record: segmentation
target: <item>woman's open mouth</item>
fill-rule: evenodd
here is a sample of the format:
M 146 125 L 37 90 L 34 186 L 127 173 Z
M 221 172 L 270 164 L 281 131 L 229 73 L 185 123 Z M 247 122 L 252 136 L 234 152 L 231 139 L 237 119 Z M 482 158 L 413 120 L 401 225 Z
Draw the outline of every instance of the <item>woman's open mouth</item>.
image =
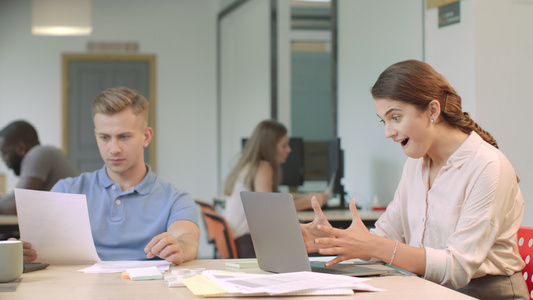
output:
M 404 148 L 407 144 L 409 140 L 409 138 L 407 138 L 401 141 L 402 148 L 403 146 Z

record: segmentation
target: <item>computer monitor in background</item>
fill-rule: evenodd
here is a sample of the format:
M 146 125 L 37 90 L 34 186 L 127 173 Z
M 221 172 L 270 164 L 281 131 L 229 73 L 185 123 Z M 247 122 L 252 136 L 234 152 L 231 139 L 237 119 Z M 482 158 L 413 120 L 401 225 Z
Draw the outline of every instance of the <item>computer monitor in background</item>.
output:
M 304 152 L 303 139 L 298 137 L 290 137 L 289 144 L 291 151 L 285 163 L 281 164 L 282 173 L 280 185 L 286 185 L 290 187 L 295 187 L 303 185 L 304 181 Z M 296 192 L 295 190 L 290 192 Z
M 340 207 L 346 206 L 345 199 L 345 193 L 344 188 L 341 181 L 344 176 L 344 152 L 341 147 L 341 139 L 337 137 L 327 140 L 327 174 L 328 182 L 333 181 L 332 194 L 338 196 L 340 200 Z
M 296 187 L 303 185 L 304 181 L 304 152 L 303 139 L 299 137 L 291 137 L 289 140 L 289 145 L 292 151 L 289 155 L 285 163 L 281 164 L 281 180 L 280 185 L 284 185 L 289 186 L 290 192 L 296 192 Z M 244 148 L 247 138 L 242 138 L 242 147 Z

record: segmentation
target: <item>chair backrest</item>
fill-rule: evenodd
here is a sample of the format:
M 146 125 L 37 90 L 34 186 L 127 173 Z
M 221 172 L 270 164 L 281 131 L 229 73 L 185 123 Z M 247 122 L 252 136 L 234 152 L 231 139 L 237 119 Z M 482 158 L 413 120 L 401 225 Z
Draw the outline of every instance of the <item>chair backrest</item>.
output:
M 208 233 L 208 236 L 213 236 L 215 244 L 221 259 L 234 258 L 238 258 L 235 242 L 232 235 L 230 230 L 224 217 L 218 213 L 214 211 L 210 211 L 206 209 L 202 211 L 206 225 L 206 229 Z
M 207 202 L 203 200 L 199 199 L 194 199 L 195 203 L 199 205 L 201 209 L 205 209 L 206 208 L 215 211 L 215 204 Z
M 527 285 L 529 293 L 531 299 L 533 299 L 533 262 L 531 261 L 533 254 L 533 227 L 523 227 L 525 226 L 519 228 L 517 235 L 518 237 L 518 242 L 519 252 L 526 265 L 522 271 L 522 273 Z
M 215 211 L 215 205 L 211 203 L 209 203 L 203 200 L 198 199 L 194 199 L 195 203 L 199 205 L 202 215 L 203 220 L 206 227 L 208 243 L 214 243 L 214 236 L 212 232 L 210 233 L 207 229 L 207 217 L 202 213 L 205 211 Z

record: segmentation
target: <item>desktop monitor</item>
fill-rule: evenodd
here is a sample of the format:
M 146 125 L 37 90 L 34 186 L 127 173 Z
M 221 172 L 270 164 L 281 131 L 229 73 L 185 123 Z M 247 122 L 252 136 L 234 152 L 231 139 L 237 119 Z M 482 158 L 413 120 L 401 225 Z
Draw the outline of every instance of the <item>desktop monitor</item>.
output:
M 294 187 L 303 185 L 304 179 L 304 152 L 303 139 L 299 137 L 291 137 L 289 140 L 289 145 L 292 150 L 287 159 L 285 163 L 281 164 L 281 178 L 280 185 L 285 185 L 290 187 Z M 242 147 L 244 148 L 247 138 L 242 138 Z
M 327 140 L 327 176 L 328 180 L 333 180 L 333 187 L 332 191 L 334 195 L 338 195 L 340 199 L 340 206 L 343 207 L 345 206 L 345 193 L 344 188 L 341 181 L 344 176 L 344 152 L 341 147 L 341 139 L 337 137 Z

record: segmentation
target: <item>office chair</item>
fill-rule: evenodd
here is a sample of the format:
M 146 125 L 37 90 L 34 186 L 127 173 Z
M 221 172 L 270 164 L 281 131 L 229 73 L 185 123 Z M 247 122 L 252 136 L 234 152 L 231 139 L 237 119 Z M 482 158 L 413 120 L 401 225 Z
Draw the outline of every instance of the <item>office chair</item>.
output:
M 205 209 L 206 208 L 211 210 L 216 211 L 215 206 L 215 204 L 210 203 L 200 199 L 194 199 L 195 203 L 199 205 L 201 209 Z
M 206 229 L 208 233 L 208 236 L 213 236 L 214 238 L 215 247 L 219 254 L 221 259 L 234 258 L 238 258 L 235 242 L 232 235 L 230 230 L 224 217 L 218 213 L 214 211 L 210 211 L 206 209 L 202 211 L 202 214 L 206 223 Z
M 214 196 L 213 199 L 213 203 L 216 209 L 215 210 L 215 211 L 220 212 L 225 210 L 226 206 L 226 195 L 222 196 L 218 195 L 220 196 Z
M 533 257 L 533 227 L 527 227 L 521 226 L 517 233 L 518 238 L 518 242 L 519 252 L 526 265 L 522 271 L 522 273 L 527 285 L 530 297 L 532 300 L 533 290 L 533 262 L 531 261 Z
M 200 209 L 206 230 L 207 234 L 207 240 L 208 244 L 212 244 L 215 245 L 214 249 L 213 258 L 216 258 L 218 253 L 215 243 L 215 239 L 214 232 L 212 231 L 207 230 L 207 226 L 208 222 L 207 217 L 202 213 L 205 211 L 216 211 L 215 206 L 215 204 L 209 203 L 203 200 L 199 199 L 194 199 L 195 203 L 200 207 Z

